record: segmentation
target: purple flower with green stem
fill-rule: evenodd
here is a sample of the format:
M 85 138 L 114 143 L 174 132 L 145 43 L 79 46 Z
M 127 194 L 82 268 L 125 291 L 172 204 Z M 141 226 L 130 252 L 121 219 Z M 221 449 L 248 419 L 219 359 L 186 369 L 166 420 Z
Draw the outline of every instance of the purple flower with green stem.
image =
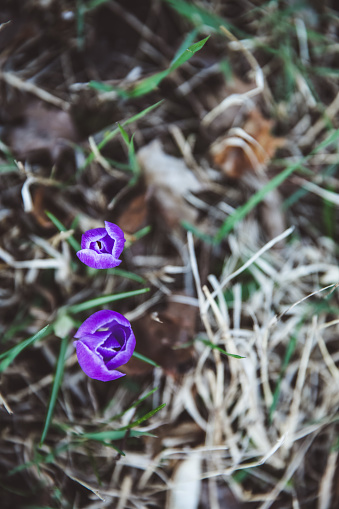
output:
M 75 344 L 79 365 L 90 378 L 103 381 L 112 381 L 125 375 L 115 369 L 128 362 L 132 355 L 135 348 L 135 337 L 130 323 L 124 316 L 117 312 L 109 310 L 101 310 L 90 316 L 79 328 L 74 337 L 76 338 Z
M 125 241 L 124 234 L 120 227 L 112 223 L 105 221 L 105 228 L 97 228 L 89 230 L 82 235 L 81 244 L 81 250 L 77 252 L 77 256 L 83 263 L 92 268 L 99 269 L 106 269 L 118 266 L 122 261 L 118 259 L 123 250 Z

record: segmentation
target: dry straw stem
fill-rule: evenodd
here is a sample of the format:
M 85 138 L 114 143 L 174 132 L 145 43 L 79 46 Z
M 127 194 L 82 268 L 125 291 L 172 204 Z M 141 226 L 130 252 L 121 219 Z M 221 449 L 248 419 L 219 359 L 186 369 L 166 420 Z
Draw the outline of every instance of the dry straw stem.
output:
M 318 509 L 330 509 L 331 505 L 331 494 L 333 490 L 334 484 L 334 479 L 338 457 L 338 451 L 332 451 L 329 455 L 325 471 L 321 480 L 319 491 Z
M 243 52 L 248 60 L 255 74 L 255 79 L 256 87 L 242 94 L 232 94 L 227 97 L 218 105 L 205 115 L 202 121 L 202 124 L 207 126 L 213 122 L 217 116 L 218 116 L 231 106 L 236 105 L 241 105 L 247 102 L 264 91 L 265 86 L 264 77 L 262 70 L 254 57 L 242 43 L 242 42 L 236 39 L 225 27 L 221 26 L 220 28 L 231 41 L 230 46 Z
M 295 387 L 293 394 L 290 412 L 285 424 L 285 433 L 287 433 L 287 439 L 285 443 L 285 450 L 287 454 L 293 443 L 294 438 L 294 434 L 298 424 L 299 414 L 301 401 L 302 391 L 305 382 L 306 372 L 309 365 L 309 361 L 314 340 L 315 333 L 317 326 L 317 317 L 313 317 L 313 321 L 312 328 L 309 332 L 303 349 L 297 376 Z
M 4 81 L 8 84 L 26 93 L 30 93 L 42 100 L 65 111 L 68 111 L 70 107 L 69 103 L 57 97 L 43 89 L 31 82 L 25 81 L 20 78 L 15 74 L 10 72 L 6 72 L 0 71 L 0 80 Z

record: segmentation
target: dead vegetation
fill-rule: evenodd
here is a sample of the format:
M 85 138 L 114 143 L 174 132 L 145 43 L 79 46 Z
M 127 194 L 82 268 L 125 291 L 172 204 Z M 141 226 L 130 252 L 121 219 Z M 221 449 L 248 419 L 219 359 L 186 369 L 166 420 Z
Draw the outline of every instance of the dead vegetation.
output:
M 2 2 L 0 40 L 0 97 L 1 104 L 0 189 L 1 423 L 0 467 L 1 507 L 108 508 L 226 509 L 231 508 L 334 508 L 338 506 L 338 409 L 339 405 L 338 230 L 338 15 L 334 3 L 317 4 L 199 1 L 36 1 Z M 157 368 L 135 357 L 124 368 L 127 376 L 117 382 L 103 383 L 88 379 L 79 367 L 71 341 L 76 328 L 97 306 L 115 309 L 131 320 L 137 340 L 137 352 L 158 364 Z M 120 224 L 129 240 L 120 268 L 107 271 L 88 270 L 78 262 L 74 250 L 84 231 L 102 225 L 104 220 Z M 208 41 L 177 69 L 173 63 L 187 48 L 209 35 Z M 41 441 L 57 378 L 62 379 L 46 438 Z M 152 416 L 152 411 L 165 402 L 165 406 Z

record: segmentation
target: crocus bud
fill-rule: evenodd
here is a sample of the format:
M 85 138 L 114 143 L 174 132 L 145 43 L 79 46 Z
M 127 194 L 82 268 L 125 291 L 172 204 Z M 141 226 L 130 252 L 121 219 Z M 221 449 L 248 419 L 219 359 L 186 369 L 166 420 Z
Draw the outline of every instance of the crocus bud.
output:
M 123 249 L 125 241 L 124 234 L 120 227 L 112 223 L 105 221 L 105 228 L 98 228 L 89 230 L 82 235 L 81 246 L 81 250 L 77 252 L 78 258 L 85 264 L 92 268 L 101 269 L 106 269 L 118 266 L 122 261 L 118 259 Z
M 135 348 L 135 338 L 130 323 L 124 316 L 117 312 L 109 310 L 101 310 L 90 316 L 80 327 L 75 335 L 76 340 L 74 344 L 76 348 L 79 363 L 84 372 L 91 378 L 103 381 L 112 381 L 125 375 L 115 369 L 126 363 L 131 357 Z

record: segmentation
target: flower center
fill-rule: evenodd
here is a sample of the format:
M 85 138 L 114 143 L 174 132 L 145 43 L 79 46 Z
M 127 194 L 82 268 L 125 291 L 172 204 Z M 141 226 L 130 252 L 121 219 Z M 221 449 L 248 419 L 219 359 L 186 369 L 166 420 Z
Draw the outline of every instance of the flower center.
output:
M 107 362 L 113 358 L 124 346 L 126 339 L 126 332 L 124 327 L 119 325 L 112 326 L 111 335 L 97 348 L 97 352 L 103 357 L 104 362 Z

